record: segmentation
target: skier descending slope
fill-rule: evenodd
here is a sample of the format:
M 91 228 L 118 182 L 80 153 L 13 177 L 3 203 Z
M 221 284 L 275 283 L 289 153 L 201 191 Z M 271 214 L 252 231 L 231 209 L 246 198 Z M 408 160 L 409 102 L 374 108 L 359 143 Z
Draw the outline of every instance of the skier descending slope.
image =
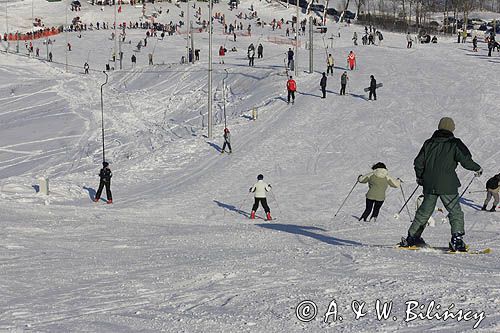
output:
M 438 127 L 430 139 L 426 140 L 414 161 L 414 167 L 418 184 L 423 186 L 424 199 L 417 211 L 414 219 L 408 231 L 408 236 L 401 241 L 400 246 L 426 246 L 421 236 L 431 215 L 434 211 L 437 199 L 440 198 L 448 212 L 452 236 L 449 246 L 450 250 L 463 252 L 467 251 L 466 245 L 463 240 L 464 233 L 464 215 L 460 207 L 458 189 L 461 185 L 455 170 L 459 162 L 467 170 L 474 171 L 477 177 L 482 174 L 482 169 L 472 158 L 470 151 L 460 139 L 454 137 L 455 124 L 452 118 L 445 117 L 440 120 Z
M 230 142 L 230 132 L 228 128 L 224 128 L 224 132 L 223 136 L 224 140 L 223 146 L 221 152 L 222 155 L 225 151 L 226 147 L 227 146 L 229 150 L 229 153 L 232 153 L 232 150 Z
M 103 188 L 106 187 L 107 203 L 110 204 L 112 203 L 112 194 L 110 188 L 110 182 L 112 177 L 112 173 L 109 167 L 109 163 L 107 162 L 103 162 L 103 167 L 100 171 L 99 175 L 100 179 L 100 182 L 99 187 L 94 200 L 96 202 L 98 202 L 100 198 Z
M 267 220 L 272 220 L 269 207 L 267 203 L 266 192 L 269 192 L 272 188 L 270 184 L 265 183 L 263 180 L 264 176 L 260 173 L 257 177 L 257 182 L 249 190 L 250 193 L 254 193 L 254 205 L 253 205 L 250 218 L 255 220 L 255 213 L 259 206 L 259 203 L 261 203 L 266 213 Z
M 348 66 L 350 70 L 354 70 L 357 66 L 356 65 L 356 57 L 352 50 L 350 52 L 347 59 Z
M 369 190 L 366 195 L 366 206 L 365 210 L 359 219 L 366 222 L 368 217 L 373 210 L 370 220 L 376 221 L 380 209 L 385 201 L 385 197 L 388 186 L 395 188 L 400 188 L 400 182 L 399 178 L 395 180 L 388 175 L 388 173 L 385 163 L 379 162 L 372 166 L 373 171 L 365 175 L 360 175 L 358 178 L 358 182 L 363 183 L 368 183 L 369 187 Z
M 290 99 L 292 100 L 292 104 L 294 103 L 295 97 L 296 88 L 296 84 L 295 80 L 293 80 L 292 76 L 290 76 L 288 81 L 287 82 L 287 89 L 288 95 L 287 100 L 288 104 L 290 103 Z
M 499 203 L 500 179 L 500 174 L 497 174 L 489 179 L 486 184 L 487 197 L 486 198 L 483 205 L 482 210 L 487 210 L 487 206 L 492 197 L 493 197 L 494 201 L 493 200 L 493 205 L 489 211 L 491 212 L 495 212 L 496 208 Z

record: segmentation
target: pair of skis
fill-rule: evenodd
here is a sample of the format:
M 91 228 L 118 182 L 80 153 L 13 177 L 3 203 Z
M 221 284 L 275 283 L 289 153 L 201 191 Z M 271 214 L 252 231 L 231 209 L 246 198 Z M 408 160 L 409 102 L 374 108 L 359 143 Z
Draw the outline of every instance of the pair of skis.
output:
M 420 251 L 435 253 L 453 254 L 464 255 L 469 255 L 488 254 L 492 253 L 492 248 L 487 248 L 479 250 L 472 250 L 467 247 L 467 252 L 452 251 L 447 247 L 435 247 L 427 245 L 425 246 L 409 246 L 405 247 L 398 244 L 394 247 L 401 250 Z

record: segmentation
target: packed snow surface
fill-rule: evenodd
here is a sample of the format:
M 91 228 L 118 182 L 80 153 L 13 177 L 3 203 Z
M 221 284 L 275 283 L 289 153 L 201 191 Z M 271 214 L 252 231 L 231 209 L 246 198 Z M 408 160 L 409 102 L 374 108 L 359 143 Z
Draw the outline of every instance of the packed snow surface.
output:
M 498 96 L 499 52 L 488 58 L 485 44 L 480 41 L 477 54 L 470 43 L 457 44 L 455 38 L 438 36 L 438 44 L 415 45 L 407 50 L 405 35 L 385 32 L 381 45 L 353 46 L 352 35 L 356 30 L 360 41 L 365 27 L 328 22 L 327 34 L 314 33 L 314 72 L 310 75 L 307 36 L 300 36 L 298 90 L 294 106 L 286 103 L 285 55 L 293 40 L 285 35 L 286 25 L 273 31 L 268 24 L 258 28 L 255 19 L 236 19 L 236 13 L 249 14 L 252 3 L 262 22 L 269 23 L 273 18 L 290 20 L 296 8 L 263 1 L 245 1 L 231 12 L 225 2 L 216 4 L 213 11 L 225 13 L 227 22 L 244 22 L 235 42 L 232 35 L 223 35 L 223 26 L 215 20 L 213 60 L 214 139 L 207 138 L 208 32 L 194 33 L 195 48 L 200 50 L 200 61 L 193 65 L 179 64 L 186 52 L 185 26 L 172 36 L 149 37 L 147 47 L 134 51 L 147 30 L 127 29 L 122 68 L 110 60 L 115 48 L 111 28 L 55 35 L 48 50 L 43 38 L 33 41 L 41 57 L 27 57 L 24 42 L 19 44 L 20 54 L 0 52 L 0 332 L 433 332 L 500 331 L 500 220 L 497 214 L 479 211 L 485 195 L 482 191 L 487 178 L 498 172 Z M 369 171 L 373 163 L 384 161 L 392 177 L 401 177 L 406 198 L 415 190 L 413 160 L 425 139 L 431 136 L 441 116 L 451 116 L 456 122 L 455 135 L 463 140 L 485 173 L 474 181 L 472 172 L 457 168 L 463 189 L 473 181 L 461 200 L 466 220 L 466 242 L 474 249 L 492 248 L 489 255 L 446 254 L 433 251 L 405 251 L 392 248 L 407 232 L 410 218 L 406 209 L 395 219 L 404 201 L 400 189 L 390 189 L 377 223 L 357 221 L 364 208 L 366 185 L 357 185 L 336 218 L 332 218 L 360 175 Z M 106 157 L 114 174 L 112 182 L 114 204 L 93 203 L 102 157 L 100 86 L 105 82 L 105 64 L 115 68 L 103 90 Z M 268 198 L 274 221 L 247 219 L 254 199 L 247 192 L 261 172 L 273 189 Z M 7 10 L 9 32 L 31 30 L 31 1 L 10 1 Z M 65 23 L 65 3 L 34 0 L 34 15 L 50 27 Z M 78 14 L 85 23 L 113 22 L 114 8 L 82 4 L 81 13 L 68 11 L 69 21 Z M 148 3 L 145 15 L 160 12 L 157 22 L 178 22 L 187 4 Z M 436 226 L 423 232 L 427 243 L 447 247 L 451 227 L 436 213 Z M 340 81 L 350 49 L 357 53 L 357 69 L 349 72 L 347 96 L 339 96 Z M 319 81 L 329 52 L 335 57 L 334 75 L 328 77 L 327 99 L 321 99 Z M 142 9 L 124 4 L 117 21 L 143 22 Z M 225 111 L 232 138 L 233 154 L 220 154 Z M 249 43 L 264 45 L 264 57 L 249 68 L 246 52 Z M 369 101 L 364 90 L 371 74 L 382 84 L 376 101 Z M 376 301 L 393 305 L 388 319 L 377 319 Z M 50 195 L 40 193 L 40 178 L 49 179 Z M 2 41 L 1 50 L 15 53 L 17 43 Z M 218 49 L 222 44 L 229 50 L 219 65 Z M 208 5 L 201 2 L 202 19 L 208 19 Z M 72 46 L 66 68 L 66 37 Z M 419 190 L 408 206 L 412 216 Z M 90 75 L 83 74 L 83 63 L 90 64 Z M 53 53 L 53 63 L 46 62 L 47 51 Z M 148 53 L 154 56 L 154 66 L 148 66 Z M 300 321 L 296 315 L 310 316 L 311 321 Z M 132 68 L 131 55 L 137 56 L 137 65 Z M 252 36 L 247 36 L 247 25 L 252 24 Z M 258 113 L 258 120 L 251 120 L 254 108 Z M 456 316 L 444 321 L 445 312 Z M 0 28 L 7 24 L 2 14 Z

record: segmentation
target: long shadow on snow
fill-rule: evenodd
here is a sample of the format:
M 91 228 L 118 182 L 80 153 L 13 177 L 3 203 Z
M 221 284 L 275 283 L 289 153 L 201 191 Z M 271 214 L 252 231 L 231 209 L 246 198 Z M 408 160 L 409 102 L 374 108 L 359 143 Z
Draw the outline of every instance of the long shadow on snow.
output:
M 332 245 L 355 246 L 364 246 L 364 244 L 354 241 L 341 239 L 312 232 L 311 230 L 325 231 L 327 230 L 317 227 L 307 226 L 303 226 L 287 224 L 266 223 L 264 224 L 256 224 L 257 226 L 268 229 L 286 232 L 293 234 L 300 235 L 312 238 L 325 243 Z
M 321 95 L 317 95 L 310 93 L 301 92 L 297 91 L 297 94 L 308 96 L 311 96 L 320 98 L 322 97 Z
M 83 189 L 87 191 L 88 191 L 89 198 L 93 201 L 96 195 L 96 191 L 95 189 L 84 186 L 83 185 Z
M 350 93 L 350 95 L 356 98 L 358 98 L 362 99 L 366 101 L 368 101 L 368 99 L 365 95 L 357 94 Z
M 222 148 L 218 145 L 214 143 L 210 142 L 207 141 L 207 145 L 208 144 L 219 152 L 222 152 Z
M 233 205 L 228 204 L 215 200 L 213 201 L 220 207 L 230 211 L 233 212 L 237 213 L 246 217 L 249 217 L 249 214 Z

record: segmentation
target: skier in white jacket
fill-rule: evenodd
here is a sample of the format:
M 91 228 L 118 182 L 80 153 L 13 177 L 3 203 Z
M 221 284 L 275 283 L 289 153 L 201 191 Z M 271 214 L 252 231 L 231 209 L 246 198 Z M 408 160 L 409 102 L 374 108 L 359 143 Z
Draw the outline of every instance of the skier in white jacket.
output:
M 259 203 L 261 203 L 266 213 L 267 220 L 272 220 L 269 207 L 267 203 L 266 192 L 269 192 L 272 188 L 270 184 L 265 183 L 263 180 L 264 176 L 260 173 L 257 177 L 257 182 L 249 190 L 249 192 L 254 193 L 254 199 L 255 199 L 250 218 L 255 220 L 255 213 L 259 206 Z

